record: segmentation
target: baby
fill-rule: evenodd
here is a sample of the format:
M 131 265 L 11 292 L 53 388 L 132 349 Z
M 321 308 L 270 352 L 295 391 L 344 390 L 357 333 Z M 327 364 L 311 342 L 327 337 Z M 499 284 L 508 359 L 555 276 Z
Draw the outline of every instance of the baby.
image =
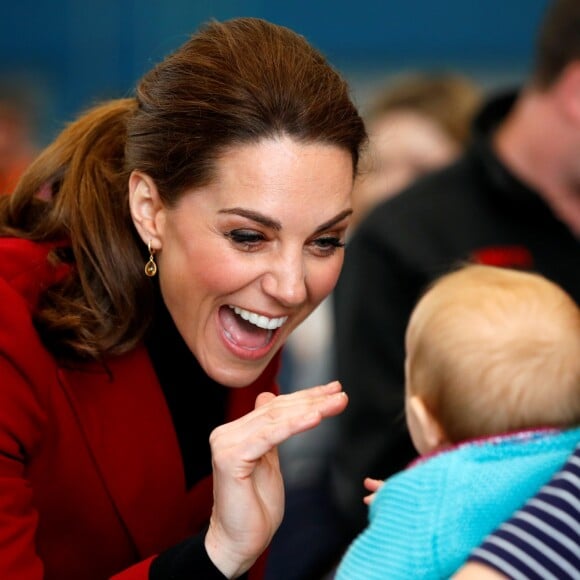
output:
M 406 416 L 411 438 L 421 458 L 379 486 L 368 480 L 365 485 L 372 492 L 368 527 L 353 541 L 337 569 L 336 580 L 414 578 L 448 578 L 462 565 L 472 549 L 528 499 L 562 466 L 580 438 L 580 311 L 577 304 L 559 287 L 540 275 L 490 266 L 467 265 L 438 279 L 420 299 L 411 316 L 406 335 Z

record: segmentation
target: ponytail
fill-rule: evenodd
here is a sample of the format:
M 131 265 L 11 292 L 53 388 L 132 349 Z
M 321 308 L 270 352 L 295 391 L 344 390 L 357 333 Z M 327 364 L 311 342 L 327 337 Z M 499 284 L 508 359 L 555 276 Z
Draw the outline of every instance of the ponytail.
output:
M 49 290 L 42 298 L 36 320 L 39 330 L 55 353 L 66 358 L 97 358 L 105 353 L 119 354 L 132 348 L 141 337 L 148 321 L 136 313 L 136 304 L 143 304 L 143 294 L 149 292 L 139 265 L 142 260 L 139 250 L 138 239 L 130 216 L 128 200 L 128 171 L 125 166 L 126 119 L 138 108 L 135 99 L 121 99 L 106 102 L 91 109 L 64 129 L 54 142 L 44 150 L 23 175 L 13 194 L 0 198 L 0 235 L 21 237 L 34 241 L 68 242 L 70 251 L 59 250 L 56 259 L 71 262 L 71 275 L 60 287 Z

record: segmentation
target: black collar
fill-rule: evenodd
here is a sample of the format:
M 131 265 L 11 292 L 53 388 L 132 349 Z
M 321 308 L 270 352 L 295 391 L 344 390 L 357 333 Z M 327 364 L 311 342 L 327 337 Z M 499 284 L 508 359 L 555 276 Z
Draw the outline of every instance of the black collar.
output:
M 155 280 L 155 303 L 154 316 L 145 341 L 152 363 L 160 383 L 172 417 L 183 460 L 185 481 L 187 489 L 211 473 L 211 456 L 209 444 L 209 435 L 214 428 L 225 421 L 228 389 L 210 378 L 203 370 L 189 349 L 179 333 L 163 301 L 157 280 Z

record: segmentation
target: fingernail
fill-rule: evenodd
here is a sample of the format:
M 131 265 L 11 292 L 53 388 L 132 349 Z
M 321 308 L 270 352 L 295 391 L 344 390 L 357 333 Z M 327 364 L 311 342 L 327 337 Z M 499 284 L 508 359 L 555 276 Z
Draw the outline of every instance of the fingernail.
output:
M 330 390 L 334 390 L 338 387 L 342 388 L 341 387 L 341 385 L 339 381 L 335 380 L 335 381 L 330 382 L 323 386 L 326 386 L 324 387 Z

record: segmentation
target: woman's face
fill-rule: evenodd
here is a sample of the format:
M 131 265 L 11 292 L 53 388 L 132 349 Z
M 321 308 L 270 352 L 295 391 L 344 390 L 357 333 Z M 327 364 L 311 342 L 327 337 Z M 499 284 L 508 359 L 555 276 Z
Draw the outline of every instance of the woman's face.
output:
M 343 262 L 343 244 L 351 210 L 352 164 L 350 153 L 336 146 L 313 143 L 301 143 L 287 137 L 232 147 L 217 164 L 216 179 L 209 185 L 186 193 L 175 208 L 161 208 L 155 219 L 158 229 L 157 261 L 163 297 L 180 333 L 206 372 L 216 381 L 232 387 L 246 386 L 258 377 L 294 328 L 329 294 L 335 285 Z

